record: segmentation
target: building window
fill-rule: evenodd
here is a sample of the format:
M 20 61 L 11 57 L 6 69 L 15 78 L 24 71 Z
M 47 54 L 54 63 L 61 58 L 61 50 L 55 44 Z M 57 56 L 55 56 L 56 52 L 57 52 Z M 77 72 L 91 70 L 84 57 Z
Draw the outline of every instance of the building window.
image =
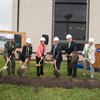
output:
M 66 36 L 67 34 L 71 34 L 73 38 L 73 40 L 77 43 L 78 47 L 78 51 L 82 51 L 84 47 L 84 43 L 86 42 L 87 36 L 87 29 L 86 31 L 87 27 L 86 17 L 87 15 L 87 0 L 55 0 L 55 17 L 54 32 L 54 38 L 55 36 L 59 37 L 61 45 L 63 46 L 67 41 L 66 40 Z M 68 16 L 65 19 L 64 15 Z

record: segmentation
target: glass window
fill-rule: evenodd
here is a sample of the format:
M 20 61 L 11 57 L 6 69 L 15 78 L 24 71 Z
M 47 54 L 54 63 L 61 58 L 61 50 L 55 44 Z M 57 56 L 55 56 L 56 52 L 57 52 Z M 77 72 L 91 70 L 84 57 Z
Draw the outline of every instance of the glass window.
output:
M 88 1 L 86 0 L 55 0 L 56 3 L 60 3 L 58 2 L 63 3 L 86 3 Z
M 83 51 L 84 47 L 84 43 L 77 43 L 77 50 L 79 51 Z M 65 47 L 66 43 L 60 43 L 61 46 L 63 51 L 65 51 Z
M 86 36 L 86 24 L 84 23 L 68 23 L 68 34 L 71 34 L 73 38 L 73 40 L 85 40 Z M 55 29 L 54 34 L 55 32 L 54 37 L 57 37 L 55 36 L 59 37 L 60 40 L 66 40 L 67 30 L 67 23 L 55 23 Z
M 82 22 L 86 22 L 86 5 L 72 4 L 56 4 L 55 7 L 55 21 L 66 21 L 66 20 L 63 16 L 63 14 L 68 13 L 72 14 L 73 17 L 69 19 L 69 21 Z

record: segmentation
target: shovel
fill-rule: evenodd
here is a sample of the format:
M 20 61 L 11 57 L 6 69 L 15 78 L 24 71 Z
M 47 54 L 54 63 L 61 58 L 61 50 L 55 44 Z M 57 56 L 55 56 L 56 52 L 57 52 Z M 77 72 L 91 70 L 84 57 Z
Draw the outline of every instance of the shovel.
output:
M 40 64 L 44 57 L 43 55 L 42 59 L 40 59 L 39 63 L 34 66 L 41 66 L 43 64 Z
M 5 65 L 5 66 L 2 67 L 1 70 L 2 71 L 8 68 L 10 66 L 7 66 L 8 62 L 8 60 Z M 9 58 L 10 60 L 11 56 L 11 54 Z
M 26 60 L 24 64 L 20 66 L 20 69 L 25 69 L 26 68 L 25 64 L 27 63 Z M 29 61 L 29 58 L 28 59 Z
M 57 76 L 55 77 L 59 77 L 60 73 L 57 69 L 57 67 L 55 63 L 55 67 L 54 74 Z M 54 62 L 54 59 L 53 60 Z
M 94 64 L 93 65 L 92 62 L 88 61 L 91 65 L 92 64 L 92 66 L 94 69 L 100 72 L 100 67 Z M 83 58 L 88 59 L 86 57 Z

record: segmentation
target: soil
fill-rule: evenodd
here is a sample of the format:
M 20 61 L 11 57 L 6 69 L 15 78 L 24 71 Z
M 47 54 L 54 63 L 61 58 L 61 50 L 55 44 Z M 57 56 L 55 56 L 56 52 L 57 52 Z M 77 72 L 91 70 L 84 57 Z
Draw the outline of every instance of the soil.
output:
M 18 68 L 17 71 L 17 73 L 20 77 L 24 74 L 25 70 L 26 69 L 22 69 Z
M 60 87 L 64 88 L 69 89 L 76 87 L 81 88 L 90 88 L 88 89 L 96 88 L 100 88 L 100 80 L 90 79 L 78 79 L 64 78 L 48 78 L 34 77 L 27 77 L 13 76 L 2 76 L 0 79 L 0 84 L 7 84 L 16 85 L 31 86 L 36 87 L 36 90 L 34 92 L 38 93 L 37 87 L 41 87 L 42 86 L 50 88 L 53 87 Z

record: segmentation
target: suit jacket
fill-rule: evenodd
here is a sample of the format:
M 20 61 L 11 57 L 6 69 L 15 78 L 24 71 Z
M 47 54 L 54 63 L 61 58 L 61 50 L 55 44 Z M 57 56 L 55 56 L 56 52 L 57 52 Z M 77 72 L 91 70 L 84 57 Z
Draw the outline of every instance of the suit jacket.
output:
M 89 53 L 89 60 L 93 63 L 95 63 L 95 50 L 96 50 L 94 45 L 93 44 L 90 48 Z M 87 47 L 88 49 L 89 44 L 85 44 L 85 45 L 84 49 L 82 53 L 86 56 L 87 52 Z
M 65 54 L 66 54 L 70 55 L 73 51 L 77 51 L 77 44 L 73 41 L 72 41 L 69 49 L 69 44 L 68 42 L 65 46 Z
M 25 61 L 25 59 L 26 59 L 30 56 L 27 56 L 28 53 L 27 48 L 24 44 L 23 48 L 22 53 L 21 53 L 19 58 L 21 59 L 19 60 Z M 32 47 L 30 47 L 29 51 L 29 55 L 32 55 Z
M 9 42 L 6 42 L 4 45 L 4 51 L 3 56 L 4 60 L 6 60 L 8 56 L 9 57 L 12 53 L 12 51 L 15 51 L 16 49 L 16 42 L 14 41 L 11 42 L 11 48 Z M 13 55 L 14 55 L 15 54 L 13 54 Z
M 57 63 L 61 63 L 62 59 L 62 49 L 60 45 L 58 44 L 55 50 L 55 58 L 53 57 L 56 61 Z M 51 51 L 51 55 L 53 55 L 54 46 L 56 45 L 53 45 Z
M 72 52 L 77 51 L 77 44 L 73 41 L 72 41 L 69 49 L 69 44 L 68 42 L 65 46 L 65 54 L 66 54 L 70 55 Z

